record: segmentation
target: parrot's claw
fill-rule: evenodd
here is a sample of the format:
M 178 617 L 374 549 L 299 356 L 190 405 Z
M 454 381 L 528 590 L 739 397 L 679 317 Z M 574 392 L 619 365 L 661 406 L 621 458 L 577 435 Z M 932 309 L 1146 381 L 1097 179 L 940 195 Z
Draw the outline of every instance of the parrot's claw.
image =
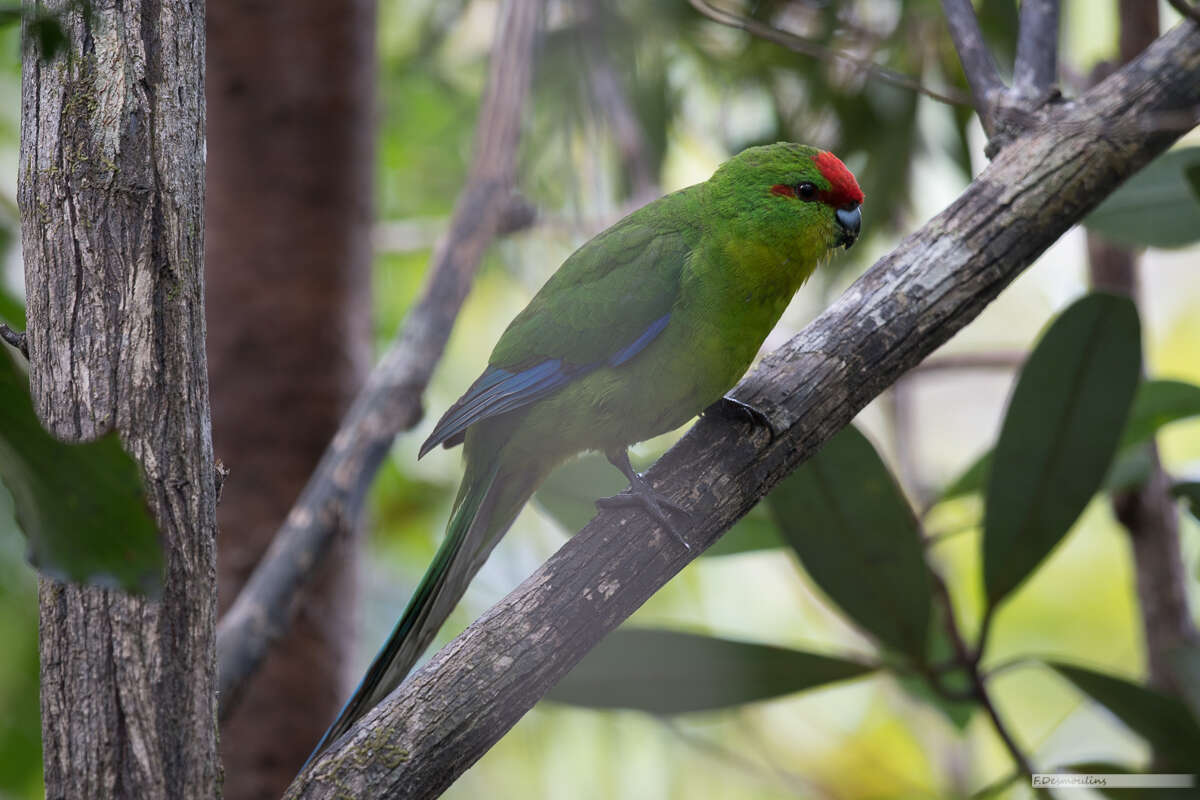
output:
M 748 404 L 728 396 L 723 396 L 703 411 L 702 416 L 719 415 L 732 420 L 745 422 L 753 426 L 766 428 L 770 435 L 769 444 L 775 440 L 777 433 L 769 417 L 762 411 Z
M 595 505 L 599 508 L 621 508 L 636 506 L 644 510 L 667 531 L 686 549 L 690 549 L 690 545 L 686 540 L 670 515 L 672 512 L 689 517 L 687 509 L 659 495 L 643 483 L 646 488 L 645 492 L 636 489 L 596 500 Z
M 629 489 L 617 495 L 596 500 L 595 503 L 598 508 L 620 508 L 635 505 L 644 510 L 667 531 L 686 549 L 692 549 L 670 516 L 671 511 L 690 519 L 690 512 L 683 506 L 662 496 L 641 475 L 632 469 L 626 449 L 606 453 L 609 461 L 621 471 L 630 482 Z

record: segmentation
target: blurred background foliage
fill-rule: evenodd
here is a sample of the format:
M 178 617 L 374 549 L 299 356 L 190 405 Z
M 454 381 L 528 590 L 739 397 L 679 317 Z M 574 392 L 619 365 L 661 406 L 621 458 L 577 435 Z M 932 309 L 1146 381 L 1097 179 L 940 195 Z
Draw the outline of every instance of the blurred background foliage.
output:
M 1081 516 L 1051 528 L 1015 581 L 991 592 L 986 507 L 999 480 L 977 461 L 997 443 L 1008 399 L 1022 360 L 1088 288 L 1084 231 L 1074 229 L 941 352 L 976 366 L 915 372 L 873 404 L 813 462 L 653 598 L 547 701 L 540 704 L 447 793 L 446 797 L 631 798 L 962 798 L 999 783 L 998 796 L 1029 796 L 1020 782 L 1007 786 L 1013 763 L 986 712 L 969 696 L 970 672 L 955 667 L 951 629 L 972 643 L 988 628 L 983 670 L 993 699 L 1018 745 L 1042 769 L 1086 761 L 1144 768 L 1163 737 L 1154 720 L 1179 713 L 1171 735 L 1191 736 L 1195 722 L 1175 699 L 1164 714 L 1128 715 L 1163 700 L 1141 688 L 1147 670 L 1127 537 L 1113 517 L 1102 482 L 1080 488 Z M 765 347 L 781 344 L 905 234 L 952 200 L 984 165 L 983 136 L 974 114 L 869 76 L 843 61 L 813 58 L 716 24 L 683 0 L 550 0 L 520 155 L 520 186 L 540 212 L 535 226 L 492 247 L 426 398 L 427 420 L 397 443 L 373 489 L 359 664 L 365 668 L 435 551 L 460 474 L 459 451 L 436 451 L 418 463 L 415 450 L 439 415 L 478 374 L 503 327 L 573 248 L 647 198 L 706 178 L 719 162 L 746 146 L 787 138 L 835 150 L 858 176 L 866 194 L 864 238 L 804 288 Z M 379 348 L 390 339 L 422 285 L 431 249 L 465 179 L 498 3 L 494 0 L 384 0 L 379 7 L 377 233 L 373 318 Z M 1178 215 L 1197 214 L 1192 150 L 1096 214 L 1094 225 L 1123 243 L 1144 247 L 1139 336 L 1149 378 L 1200 385 L 1200 250 Z M 965 85 L 937 0 L 725 0 L 720 7 L 893 70 L 941 92 Z M 14 530 L 0 534 L 0 797 L 39 797 L 35 583 Z M 621 477 L 600 460 L 582 460 L 552 479 L 504 539 L 441 635 L 444 642 L 529 573 L 591 515 L 590 500 L 621 488 Z M 1200 425 L 1186 388 L 1174 412 L 1136 412 L 1164 392 L 1145 383 L 1108 418 L 1143 420 L 1139 442 L 1155 434 L 1166 469 L 1181 482 L 1182 538 L 1193 601 L 1200 564 L 1200 525 L 1185 511 L 1200 471 Z M 20 48 L 15 27 L 0 30 L 0 238 L 8 288 L 20 295 L 15 204 Z M 1064 91 L 1075 92 L 1097 61 L 1116 57 L 1116 0 L 1063 0 Z M 976 0 L 984 30 L 1002 69 L 1011 64 L 1017 22 L 1013 0 Z M 634 462 L 649 463 L 676 438 L 672 433 L 637 447 Z M 852 557 L 880 546 L 895 569 L 878 573 Z M 813 539 L 824 499 L 836 507 L 864 515 L 827 514 L 825 545 Z M 1122 462 L 1129 439 L 1088 457 Z M 1157 208 L 1130 225 L 1130 209 Z M 1126 680 L 1114 684 L 1072 664 Z M 1178 17 L 1161 2 L 1165 26 Z

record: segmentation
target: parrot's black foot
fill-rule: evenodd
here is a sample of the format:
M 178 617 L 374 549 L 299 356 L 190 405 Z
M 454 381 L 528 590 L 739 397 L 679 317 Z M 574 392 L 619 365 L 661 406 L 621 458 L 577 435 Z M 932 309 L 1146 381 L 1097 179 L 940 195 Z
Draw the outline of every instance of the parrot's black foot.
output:
M 658 494 L 643 477 L 631 467 L 626 449 L 605 453 L 609 461 L 620 470 L 630 482 L 629 489 L 617 495 L 596 500 L 595 504 L 599 508 L 620 508 L 635 505 L 644 510 L 667 531 L 686 549 L 690 550 L 690 546 L 669 514 L 673 512 L 690 519 L 690 513 L 686 508 Z
M 770 435 L 770 443 L 776 438 L 777 433 L 769 417 L 762 411 L 746 403 L 727 396 L 723 396 L 703 411 L 701 415 L 719 415 L 732 420 L 746 422 L 751 425 L 766 428 Z
M 686 549 L 690 550 L 690 546 L 672 518 L 670 512 L 687 515 L 687 510 L 659 495 L 643 481 L 640 485 L 646 489 L 632 488 L 635 484 L 631 484 L 631 490 L 613 496 L 597 499 L 594 504 L 599 508 L 621 508 L 636 506 L 644 510 L 667 531 Z

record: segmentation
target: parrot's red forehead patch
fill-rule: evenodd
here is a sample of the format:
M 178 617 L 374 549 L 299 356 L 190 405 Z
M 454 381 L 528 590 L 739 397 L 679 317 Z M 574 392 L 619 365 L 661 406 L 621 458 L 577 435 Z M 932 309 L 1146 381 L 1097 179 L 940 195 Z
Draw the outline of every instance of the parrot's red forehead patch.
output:
M 814 162 L 824 177 L 830 184 L 830 189 L 822 199 L 831 205 L 839 207 L 853 203 L 860 204 L 864 201 L 864 196 L 853 175 L 846 167 L 840 159 L 830 152 L 822 152 L 813 157 Z

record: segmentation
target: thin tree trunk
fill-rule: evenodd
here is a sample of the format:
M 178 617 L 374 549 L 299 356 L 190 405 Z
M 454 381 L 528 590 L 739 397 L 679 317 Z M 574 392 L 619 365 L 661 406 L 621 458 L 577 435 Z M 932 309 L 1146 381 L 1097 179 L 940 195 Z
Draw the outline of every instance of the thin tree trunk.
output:
M 1197 631 L 1191 617 L 1187 594 L 1187 574 L 1180 545 L 1178 512 L 1175 499 L 1170 495 L 1170 480 L 1162 467 L 1156 446 L 1152 444 L 1150 472 L 1145 484 L 1114 495 L 1112 501 L 1113 513 L 1130 536 L 1150 683 L 1169 691 L 1180 691 L 1170 661 L 1171 652 L 1179 647 L 1197 641 Z M 1130 249 L 1105 240 L 1103 236 L 1089 231 L 1087 237 L 1090 281 L 1095 289 L 1127 295 L 1137 303 L 1139 299 L 1139 255 Z M 1119 6 L 1121 27 L 1119 44 L 1121 64 L 1129 63 L 1156 39 L 1160 23 L 1157 4 L 1138 0 L 1121 0 Z M 1093 77 L 1097 82 L 1112 69 L 1102 66 Z
M 517 147 L 532 67 L 541 0 L 508 0 L 500 5 L 486 91 L 477 123 L 472 163 L 448 229 L 433 252 L 425 288 L 371 374 L 268 550 L 218 627 L 219 707 L 223 716 L 236 706 L 246 681 L 255 673 L 269 649 L 287 629 L 296 605 L 293 599 L 317 566 L 328 560 L 327 551 L 339 528 L 360 517 L 363 499 L 396 434 L 416 426 L 423 413 L 421 399 L 487 247 L 497 236 L 529 225 L 533 219 L 532 208 L 513 192 Z
M 366 374 L 370 359 L 369 291 L 373 147 L 374 0 L 331 3 L 315 0 L 262 4 L 215 0 L 209 4 L 207 287 L 215 450 L 229 470 L 218 511 L 220 607 L 231 604 L 302 489 Z M 226 770 L 225 795 L 236 800 L 279 797 L 339 708 L 347 656 L 352 650 L 355 563 L 351 521 L 345 521 L 312 584 L 299 601 L 295 623 L 247 687 L 242 703 L 222 725 L 221 756 Z
M 71 52 L 45 64 L 30 50 L 24 62 L 19 193 L 27 288 L 31 387 L 37 411 L 51 431 L 67 440 L 88 439 L 115 428 L 144 471 L 148 501 L 162 532 L 166 553 L 165 591 L 160 602 L 45 580 L 41 581 L 41 701 L 46 792 L 50 798 L 212 798 L 219 795 L 215 716 L 215 496 L 205 355 L 202 281 L 203 183 L 203 3 L 180 0 L 126 0 L 122 4 L 93 6 L 90 21 L 74 11 L 65 17 Z M 54 10 L 70 4 L 57 0 L 44 4 Z

